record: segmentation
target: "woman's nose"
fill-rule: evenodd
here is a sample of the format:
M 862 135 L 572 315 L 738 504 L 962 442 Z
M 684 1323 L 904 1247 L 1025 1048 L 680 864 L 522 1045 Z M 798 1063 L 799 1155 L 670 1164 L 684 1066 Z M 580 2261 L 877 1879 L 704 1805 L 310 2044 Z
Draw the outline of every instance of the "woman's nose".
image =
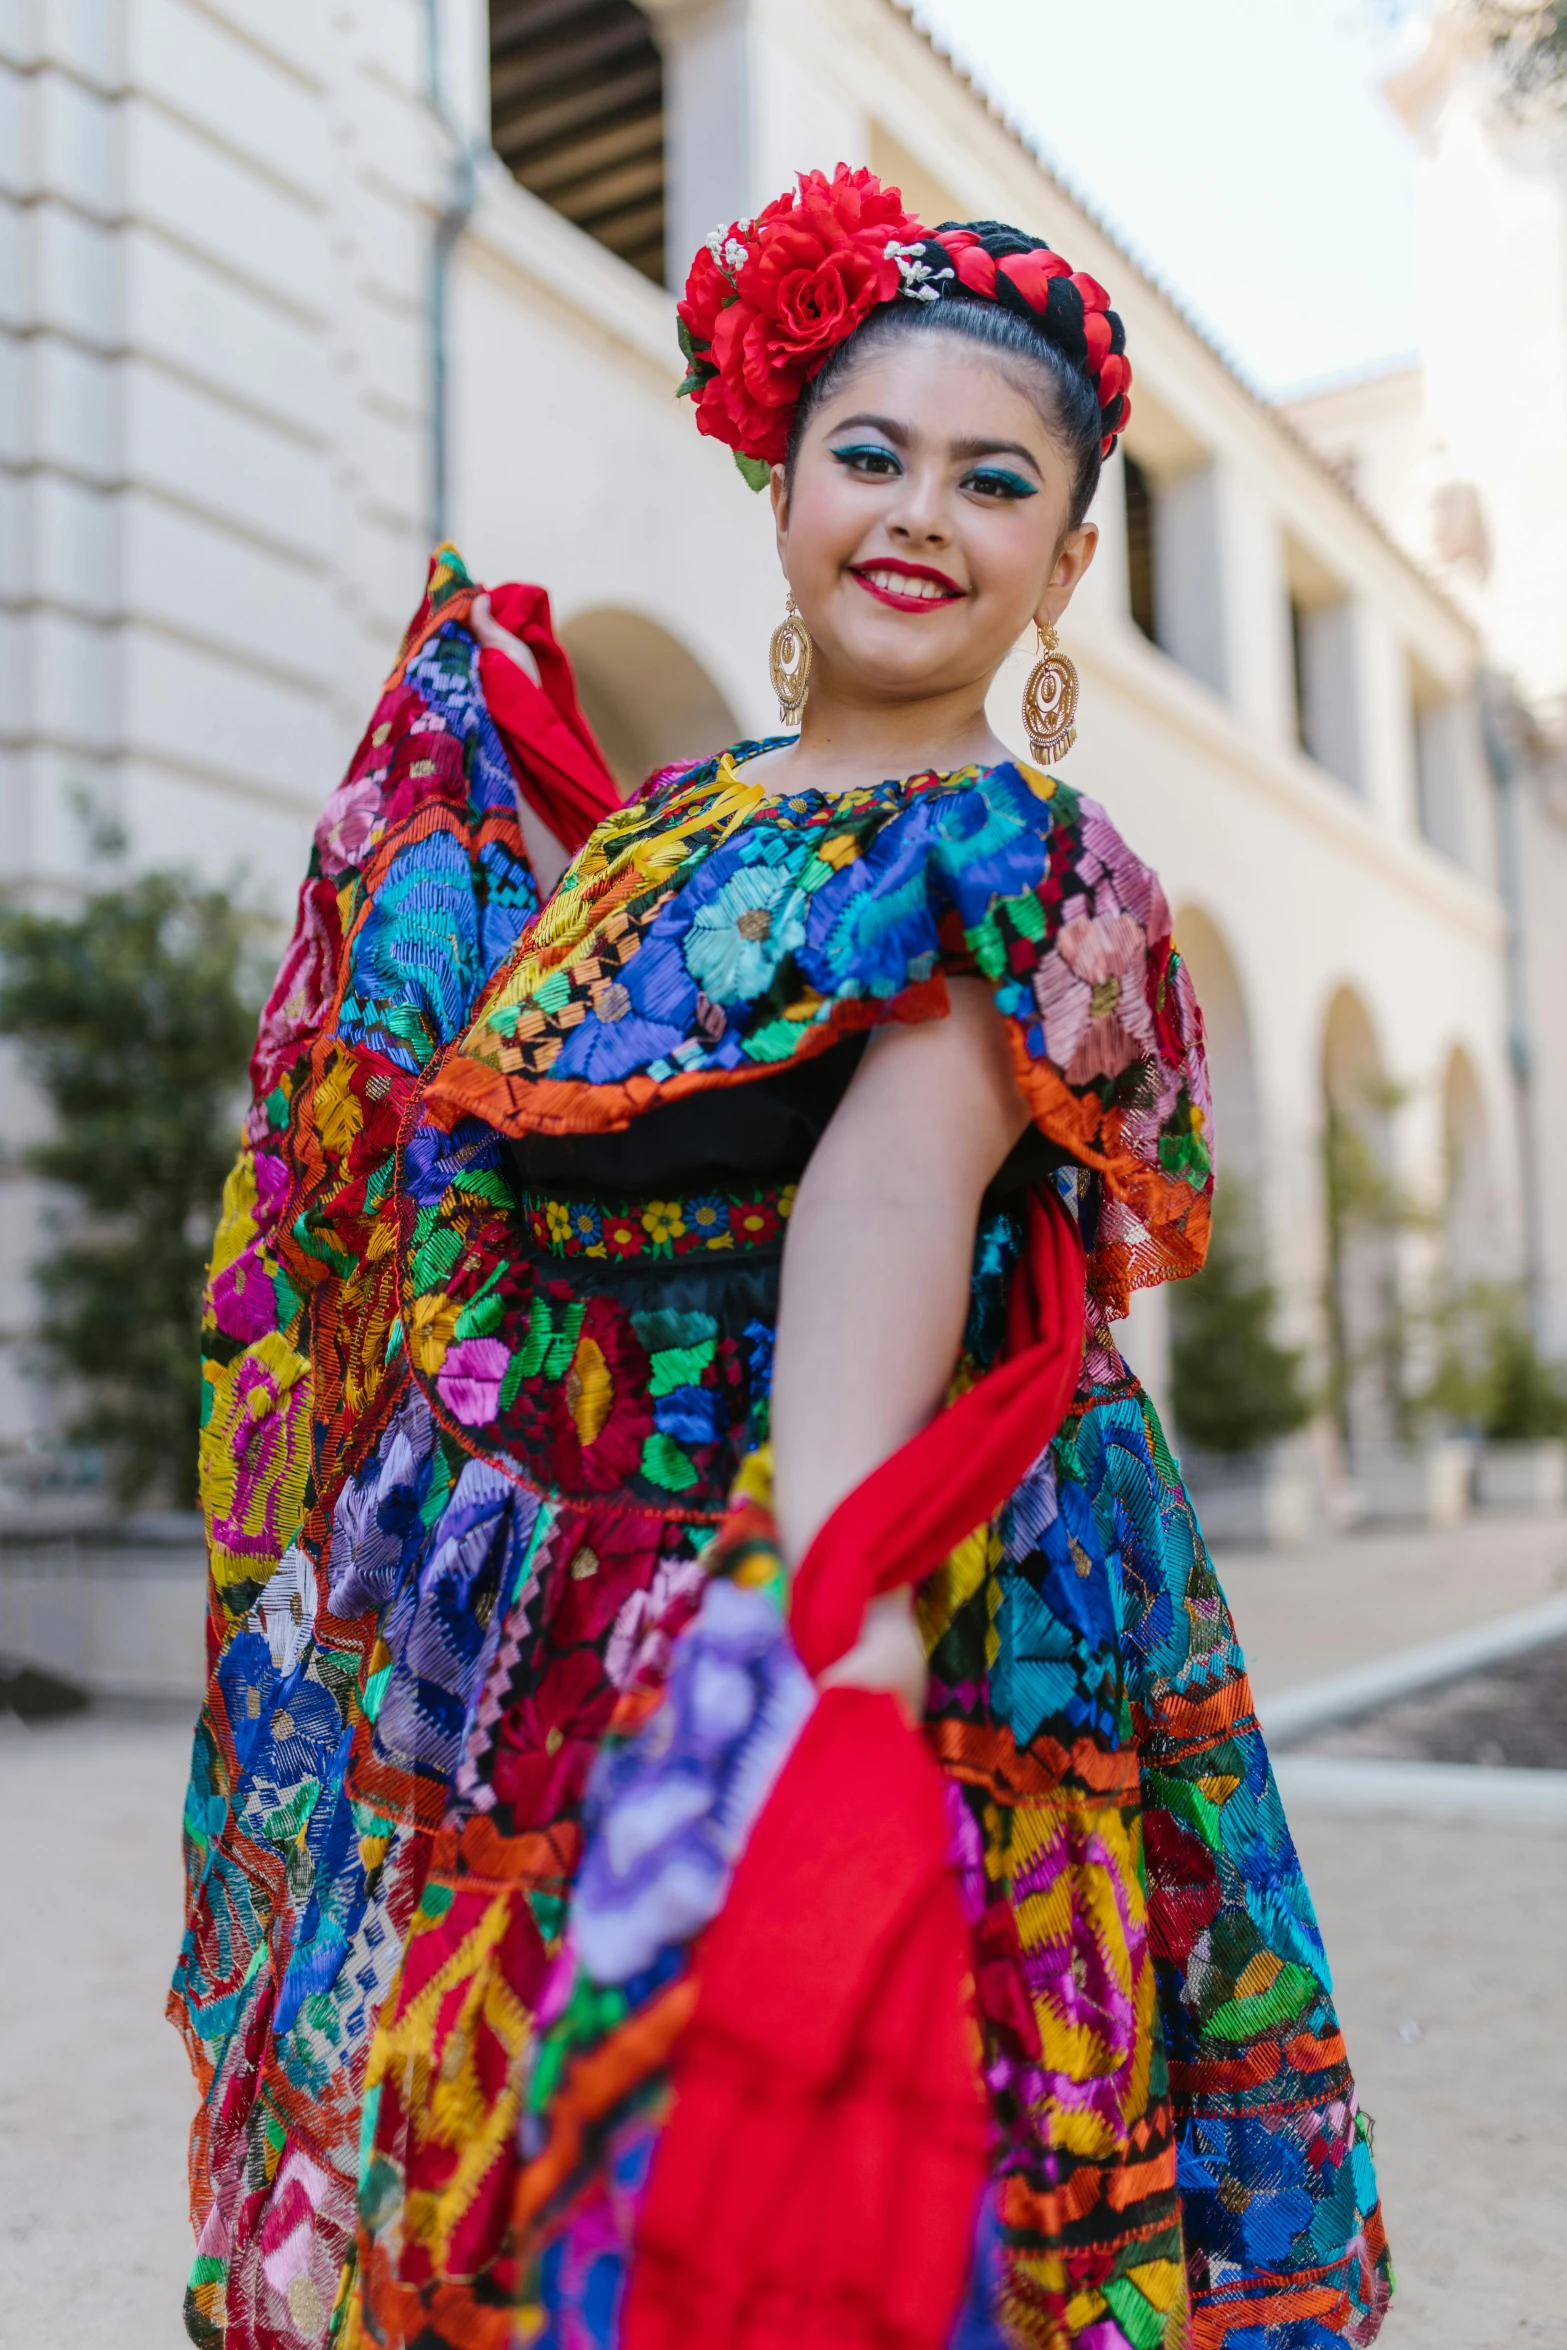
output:
M 903 542 L 933 545 L 945 543 L 951 536 L 950 523 L 938 502 L 913 498 L 888 519 L 891 536 Z

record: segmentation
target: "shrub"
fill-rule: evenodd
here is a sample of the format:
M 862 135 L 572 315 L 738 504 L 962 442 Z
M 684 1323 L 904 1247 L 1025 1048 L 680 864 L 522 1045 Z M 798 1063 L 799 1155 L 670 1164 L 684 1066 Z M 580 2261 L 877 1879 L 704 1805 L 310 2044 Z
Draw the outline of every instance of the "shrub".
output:
M 41 1334 L 48 1364 L 82 1402 L 65 1430 L 71 1441 L 100 1450 L 120 1501 L 151 1497 L 183 1507 L 195 1502 L 200 1296 L 222 1184 L 234 1153 L 238 1095 L 256 1019 L 250 952 L 254 926 L 227 892 L 163 872 L 104 889 L 73 914 L 0 912 L 0 1032 L 14 1036 L 53 1113 L 51 1136 L 28 1152 L 27 1164 L 66 1197 L 51 1219 L 55 1246 L 34 1271 L 44 1304 Z
M 1271 1334 L 1277 1299 L 1245 1241 L 1246 1218 L 1233 1200 L 1216 1219 L 1207 1263 L 1202 1273 L 1172 1291 L 1172 1367 L 1177 1425 L 1184 1441 L 1204 1451 L 1231 1456 L 1250 1454 L 1296 1430 L 1310 1418 L 1314 1406 L 1302 1380 L 1302 1354 L 1279 1345 Z
M 1567 1386 L 1560 1368 L 1548 1362 L 1540 1353 L 1528 1324 L 1519 1312 L 1497 1320 L 1491 1337 L 1489 1394 L 1482 1424 L 1484 1436 L 1494 1442 L 1526 1441 L 1567 1435 Z

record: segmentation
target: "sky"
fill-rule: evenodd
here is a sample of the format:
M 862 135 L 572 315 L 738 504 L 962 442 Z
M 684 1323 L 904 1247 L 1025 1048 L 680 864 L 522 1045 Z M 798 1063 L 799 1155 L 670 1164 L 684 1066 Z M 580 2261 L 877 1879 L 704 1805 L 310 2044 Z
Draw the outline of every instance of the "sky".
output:
M 1258 390 L 1273 397 L 1380 368 L 1412 356 L 1416 342 L 1411 250 L 1411 143 L 1379 88 L 1414 36 L 1386 0 L 921 0 L 915 18 L 965 66 L 1068 183 L 1181 301 Z

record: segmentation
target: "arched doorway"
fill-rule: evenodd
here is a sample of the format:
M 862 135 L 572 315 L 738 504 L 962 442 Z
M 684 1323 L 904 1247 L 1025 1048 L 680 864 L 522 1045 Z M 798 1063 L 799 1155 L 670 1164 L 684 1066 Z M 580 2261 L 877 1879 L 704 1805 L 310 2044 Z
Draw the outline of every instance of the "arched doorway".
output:
M 1174 920 L 1174 938 L 1186 962 L 1203 1012 L 1209 1073 L 1214 1099 L 1214 1131 L 1223 1240 L 1242 1280 L 1261 1279 L 1262 1256 L 1259 1187 L 1260 1110 L 1250 1021 L 1235 961 L 1217 924 L 1199 908 L 1185 907 Z M 1189 1408 L 1199 1377 L 1194 1350 L 1201 1316 L 1198 1283 L 1180 1282 L 1136 1292 L 1118 1342 L 1167 1424 L 1175 1423 L 1187 1445 L 1205 1441 Z M 1215 1282 L 1208 1278 L 1201 1296 L 1211 1301 Z M 1220 1232 L 1215 1228 L 1214 1262 L 1220 1251 Z
M 1263 1174 L 1261 1116 L 1252 1029 L 1236 965 L 1218 925 L 1202 910 L 1187 906 L 1174 922 L 1174 936 L 1191 975 L 1204 1018 L 1210 1078 L 1214 1100 L 1214 1144 L 1220 1184 L 1247 1195 L 1250 1215 L 1257 1214 L 1257 1192 Z
M 1497 1210 L 1486 1109 L 1473 1062 L 1461 1046 L 1449 1053 L 1442 1086 L 1443 1198 L 1443 1231 L 1446 1281 L 1455 1294 L 1462 1294 L 1476 1283 L 1495 1278 L 1499 1269 Z
M 1190 906 L 1178 916 L 1174 932 L 1203 1009 L 1214 1110 L 1215 1214 L 1207 1262 L 1198 1278 L 1169 1286 L 1172 1398 L 1184 1458 L 1197 1482 L 1200 1506 L 1229 1539 L 1296 1525 L 1309 1506 L 1298 1465 L 1287 1471 L 1275 1448 L 1309 1417 L 1310 1401 L 1301 1387 L 1298 1352 L 1279 1342 L 1263 1189 L 1264 1161 L 1260 1091 L 1250 1016 L 1238 968 L 1218 923 Z
M 1392 1119 L 1395 1097 L 1369 1012 L 1356 991 L 1344 985 L 1330 1001 L 1324 1025 L 1322 1065 L 1323 1115 L 1322 1152 L 1327 1268 L 1325 1303 L 1335 1418 L 1347 1452 L 1386 1445 L 1399 1435 L 1404 1394 L 1404 1337 L 1400 1280 L 1400 1233 L 1405 1217 L 1394 1165 Z
M 678 639 L 642 613 L 601 607 L 577 615 L 560 626 L 560 636 L 572 660 L 583 710 L 624 793 L 634 790 L 652 770 L 680 759 L 706 757 L 736 740 L 741 731 L 725 699 L 700 663 Z

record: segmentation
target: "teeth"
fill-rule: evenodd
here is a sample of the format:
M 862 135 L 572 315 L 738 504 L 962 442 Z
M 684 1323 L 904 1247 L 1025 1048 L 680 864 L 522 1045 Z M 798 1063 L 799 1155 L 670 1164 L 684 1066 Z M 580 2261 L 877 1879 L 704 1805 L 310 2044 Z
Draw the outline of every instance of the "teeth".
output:
M 935 582 L 885 567 L 867 567 L 862 575 L 884 590 L 924 600 L 945 600 L 948 592 Z

